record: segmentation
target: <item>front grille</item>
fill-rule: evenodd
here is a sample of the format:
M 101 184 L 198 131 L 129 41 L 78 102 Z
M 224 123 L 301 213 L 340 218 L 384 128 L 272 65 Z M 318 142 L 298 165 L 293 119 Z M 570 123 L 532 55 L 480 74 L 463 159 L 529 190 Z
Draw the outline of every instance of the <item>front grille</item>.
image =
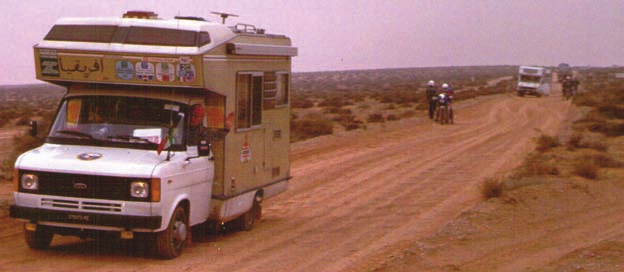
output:
M 151 198 L 135 198 L 131 197 L 130 186 L 131 182 L 139 180 L 148 181 L 147 179 L 105 176 L 71 174 L 47 172 L 20 171 L 19 175 L 26 174 L 36 174 L 39 179 L 39 189 L 35 191 L 26 190 L 19 188 L 20 192 L 52 196 L 70 197 L 88 199 L 99 199 L 129 201 L 135 201 L 148 202 Z M 55 205 L 66 205 L 70 207 L 77 205 L 85 206 L 84 203 L 75 204 L 70 201 L 66 202 L 62 202 L 55 203 Z M 96 202 L 95 209 L 99 209 L 100 205 Z
M 110 203 L 102 202 L 86 201 L 68 200 L 48 198 L 41 198 L 41 206 L 44 207 L 58 208 L 91 211 L 122 212 L 122 203 Z

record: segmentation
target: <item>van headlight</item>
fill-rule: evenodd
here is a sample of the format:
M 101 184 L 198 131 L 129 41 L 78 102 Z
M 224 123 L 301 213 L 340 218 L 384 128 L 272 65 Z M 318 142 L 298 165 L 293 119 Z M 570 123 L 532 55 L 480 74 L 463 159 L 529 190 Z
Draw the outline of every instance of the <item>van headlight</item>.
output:
M 34 174 L 23 174 L 21 178 L 21 185 L 23 189 L 30 190 L 37 190 L 38 188 L 38 182 L 39 184 L 38 176 Z
M 149 182 L 143 181 L 135 181 L 131 183 L 131 189 L 130 187 L 131 192 L 131 196 L 137 198 L 147 198 L 149 195 L 150 190 L 149 189 Z

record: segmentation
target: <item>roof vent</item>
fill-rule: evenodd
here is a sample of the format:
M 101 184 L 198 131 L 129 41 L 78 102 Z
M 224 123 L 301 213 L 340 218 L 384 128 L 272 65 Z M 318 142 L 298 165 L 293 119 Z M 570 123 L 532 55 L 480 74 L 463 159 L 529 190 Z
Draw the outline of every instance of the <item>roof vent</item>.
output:
M 127 11 L 124 15 L 123 13 L 123 18 L 127 18 L 146 19 L 157 19 L 159 15 L 151 11 Z

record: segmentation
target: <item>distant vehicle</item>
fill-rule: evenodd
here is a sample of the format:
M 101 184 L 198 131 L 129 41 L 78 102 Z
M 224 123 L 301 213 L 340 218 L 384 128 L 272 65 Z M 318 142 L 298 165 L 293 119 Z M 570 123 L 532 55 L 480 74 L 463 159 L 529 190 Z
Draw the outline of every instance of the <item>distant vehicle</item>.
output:
M 548 95 L 550 83 L 547 79 L 549 78 L 546 74 L 546 69 L 541 67 L 525 66 L 520 66 L 519 69 L 518 82 L 516 90 L 518 96 L 530 95 L 534 95 L 540 97 L 544 95 Z
M 291 59 L 298 54 L 287 36 L 266 33 L 252 25 L 240 24 L 231 27 L 194 17 L 177 17 L 173 19 L 159 19 L 154 12 L 128 12 L 121 18 L 61 18 L 40 43 L 33 47 L 37 79 L 65 87 L 67 91 L 58 108 L 55 119 L 42 146 L 21 155 L 15 162 L 14 189 L 15 203 L 10 206 L 10 216 L 24 222 L 25 241 L 33 249 L 48 248 L 55 234 L 85 237 L 106 232 L 122 239 L 149 236 L 158 255 L 166 259 L 178 257 L 190 240 L 190 227 L 208 222 L 217 227 L 230 221 L 249 231 L 261 214 L 261 202 L 286 190 L 290 177 L 290 107 Z M 37 135 L 34 120 L 31 124 L 31 135 Z M 210 137 L 208 131 L 216 131 L 219 136 Z
M 572 69 L 570 65 L 566 63 L 560 63 L 557 68 L 557 70 L 559 82 L 563 81 L 563 78 L 564 80 L 566 76 L 571 76 L 572 74 Z

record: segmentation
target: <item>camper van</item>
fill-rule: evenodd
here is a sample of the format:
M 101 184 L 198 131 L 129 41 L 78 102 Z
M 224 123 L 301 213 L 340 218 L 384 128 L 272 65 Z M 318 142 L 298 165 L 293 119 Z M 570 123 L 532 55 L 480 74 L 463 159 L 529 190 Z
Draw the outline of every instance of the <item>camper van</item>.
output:
M 549 95 L 550 84 L 549 77 L 550 75 L 544 67 L 519 66 L 518 82 L 516 90 L 518 96 L 530 95 L 534 95 L 539 97 L 545 95 Z
M 199 17 L 180 17 L 161 19 L 153 12 L 133 11 L 116 18 L 61 18 L 34 48 L 36 75 L 39 80 L 65 87 L 65 92 L 43 145 L 21 155 L 16 161 L 14 171 L 14 203 L 10 207 L 10 216 L 24 221 L 25 241 L 31 249 L 49 248 L 55 234 L 84 237 L 104 233 L 124 239 L 148 237 L 160 257 L 170 259 L 179 256 L 190 241 L 190 227 L 202 224 L 220 225 L 229 222 L 249 231 L 260 216 L 263 201 L 286 190 L 291 177 L 289 160 L 291 60 L 298 52 L 287 36 L 268 33 L 263 29 L 248 24 L 224 25 L 228 14 L 221 14 L 224 22 L 211 22 Z M 36 133 L 36 123 L 32 122 L 31 132 Z

